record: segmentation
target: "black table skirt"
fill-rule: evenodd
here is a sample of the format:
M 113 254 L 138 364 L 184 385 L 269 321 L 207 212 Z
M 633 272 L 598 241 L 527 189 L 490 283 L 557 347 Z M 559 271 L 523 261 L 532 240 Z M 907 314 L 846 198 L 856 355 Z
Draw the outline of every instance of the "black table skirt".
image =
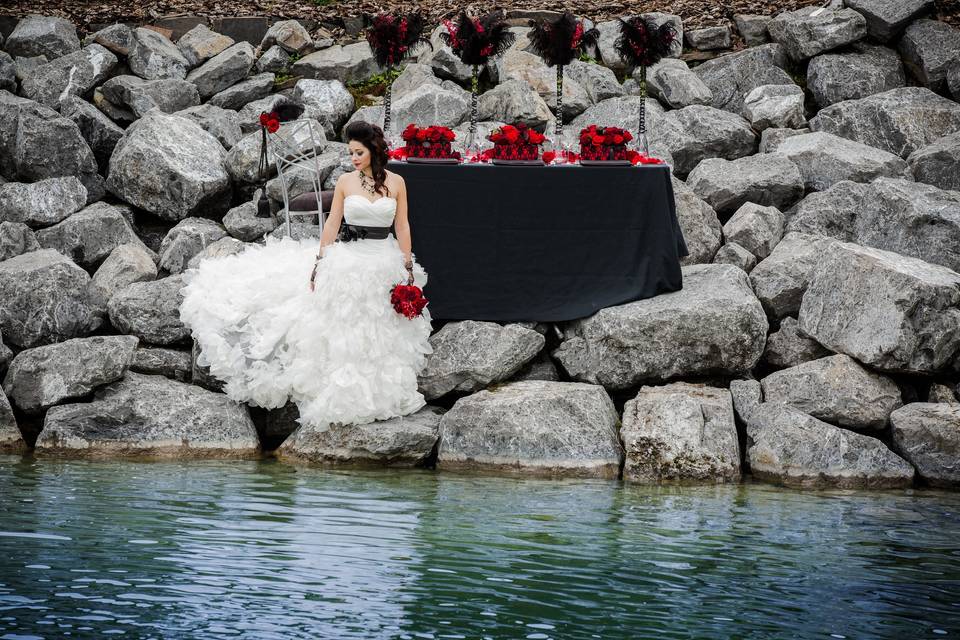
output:
M 432 318 L 442 320 L 533 321 L 565 321 L 588 316 L 603 308 L 678 290 L 683 286 L 679 260 L 688 253 L 677 218 L 668 166 L 625 167 L 448 165 L 429 165 L 391 162 L 387 167 L 405 178 L 414 255 L 429 275 L 424 292 Z

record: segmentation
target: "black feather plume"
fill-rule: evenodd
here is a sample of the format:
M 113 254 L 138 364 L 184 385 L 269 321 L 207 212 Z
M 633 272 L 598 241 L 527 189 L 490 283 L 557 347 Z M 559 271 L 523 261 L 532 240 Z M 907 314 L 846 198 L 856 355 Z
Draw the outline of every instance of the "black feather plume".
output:
M 533 52 L 542 57 L 548 66 L 566 65 L 589 47 L 595 44 L 599 37 L 599 31 L 595 28 L 586 30 L 581 22 L 574 17 L 570 12 L 565 12 L 557 18 L 551 21 L 530 21 L 531 30 L 528 35 Z
M 424 34 L 425 23 L 422 16 L 418 11 L 405 16 L 383 13 L 374 18 L 371 25 L 366 32 L 366 38 L 370 45 L 377 63 L 382 68 L 394 66 L 410 55 L 420 46 L 429 42 Z
M 472 18 L 463 10 L 455 21 L 444 20 L 443 24 L 447 30 L 440 33 L 441 40 L 448 45 L 463 63 L 469 65 L 485 65 L 490 58 L 498 56 L 505 52 L 514 42 L 515 34 L 510 32 L 502 11 L 498 10 L 489 13 L 480 18 Z
M 277 116 L 279 122 L 287 122 L 297 120 L 303 113 L 305 109 L 304 105 L 289 99 L 277 102 L 272 110 Z
M 646 19 L 641 16 L 635 16 L 625 20 L 620 18 L 620 34 L 615 43 L 615 49 L 622 59 L 632 66 L 652 66 L 670 53 L 670 47 L 677 37 L 676 29 L 668 22 L 658 27 L 652 20 Z

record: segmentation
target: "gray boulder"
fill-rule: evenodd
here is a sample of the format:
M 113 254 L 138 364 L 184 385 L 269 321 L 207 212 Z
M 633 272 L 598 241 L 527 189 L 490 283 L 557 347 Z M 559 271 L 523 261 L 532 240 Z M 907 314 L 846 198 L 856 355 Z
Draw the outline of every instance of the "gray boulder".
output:
M 738 420 L 745 424 L 749 423 L 753 418 L 763 401 L 762 396 L 762 388 L 759 382 L 753 379 L 736 379 L 731 381 L 729 388 L 734 408 L 735 414 Z
M 947 73 L 947 80 L 949 92 L 956 101 L 960 102 L 960 64 L 951 66 Z
M 200 262 L 212 258 L 219 258 L 240 253 L 244 251 L 249 245 L 249 243 L 242 242 L 234 238 L 227 236 L 211 243 L 201 250 L 188 261 L 186 267 L 189 268 L 195 268 L 199 266 Z
M 210 30 L 205 24 L 201 23 L 186 32 L 177 42 L 177 46 L 191 67 L 195 67 L 202 64 L 231 47 L 235 42 L 231 37 Z
M 129 67 L 133 74 L 148 80 L 167 78 L 185 79 L 191 65 L 176 46 L 166 37 L 155 31 L 141 27 L 134 30 L 133 43 L 127 61 Z
M 790 206 L 803 195 L 804 185 L 802 176 L 797 166 L 788 159 L 777 154 L 761 154 L 730 161 L 720 158 L 705 159 L 688 175 L 687 184 L 719 213 L 735 211 L 746 202 L 773 206 L 782 210 Z
M 225 166 L 226 152 L 220 142 L 193 122 L 185 118 L 154 111 L 131 126 L 119 143 L 111 159 L 108 186 L 111 192 L 128 202 L 168 220 L 177 221 L 200 212 L 211 214 L 225 210 L 230 198 L 231 182 Z
M 226 150 L 232 148 L 243 136 L 238 115 L 234 110 L 219 108 L 208 103 L 178 111 L 175 115 L 191 120 L 217 139 Z
M 13 257 L 39 249 L 40 247 L 32 230 L 26 225 L 22 223 L 10 222 L 0 222 L 0 262 L 7 260 Z
M 761 380 L 764 401 L 788 405 L 821 420 L 840 426 L 861 430 L 880 430 L 886 428 L 891 412 L 903 405 L 900 390 L 891 379 L 867 370 L 847 355 L 838 354 L 807 362 L 774 373 Z
M 64 99 L 74 96 L 85 96 L 95 87 L 109 77 L 117 63 L 117 57 L 99 44 L 93 44 L 78 51 L 55 59 L 32 70 L 22 84 L 22 94 L 27 97 L 56 110 Z
M 648 92 L 670 108 L 679 109 L 693 105 L 711 105 L 713 98 L 711 90 L 696 74 L 688 68 L 685 62 L 672 58 L 664 58 L 661 62 L 649 68 L 647 72 Z
M 533 128 L 542 129 L 552 117 L 549 107 L 536 91 L 531 88 L 527 83 L 519 80 L 509 80 L 482 94 L 479 98 L 478 105 L 479 119 L 499 121 L 514 123 L 522 122 Z
M 796 129 L 782 128 L 767 128 L 761 134 L 761 138 L 759 148 L 759 153 L 763 154 L 768 153 L 773 153 L 776 148 L 786 139 L 790 137 L 804 134 L 810 132 L 809 128 Z
M 960 131 L 960 104 L 937 95 L 924 87 L 903 87 L 857 100 L 850 100 L 835 104 L 820 111 L 810 122 L 810 128 L 815 131 L 822 131 L 860 142 L 904 157 L 946 135 Z
M 620 421 L 613 403 L 602 387 L 587 384 L 540 381 L 511 382 L 492 390 L 484 390 L 460 399 L 442 418 L 440 424 L 441 439 L 438 455 L 438 468 L 511 471 L 526 474 L 617 478 L 623 455 L 617 432 Z
M 865 364 L 884 371 L 922 373 L 942 371 L 952 365 L 960 348 L 960 275 L 944 267 L 894 253 L 847 243 L 837 243 L 815 269 L 801 305 L 799 320 L 801 330 L 831 351 L 847 354 Z
M 667 113 L 661 118 L 658 130 L 662 138 L 666 143 L 674 160 L 674 169 L 679 176 L 686 176 L 705 158 L 723 158 L 727 160 L 733 160 L 755 153 L 757 144 L 756 135 L 747 122 L 741 117 L 722 110 L 707 106 L 695 105 Z
M 776 16 L 768 25 L 768 30 L 772 39 L 784 46 L 786 52 L 793 60 L 804 60 L 824 52 L 853 43 L 867 36 L 866 20 L 862 15 L 851 9 L 832 10 L 821 7 L 806 7 L 794 11 L 784 12 Z
M 575 60 L 565 67 L 565 76 L 570 78 L 584 88 L 592 105 L 614 97 L 619 97 L 625 94 L 623 87 L 618 80 L 613 70 L 603 66 L 578 60 Z
M 72 120 L 78 127 L 82 136 L 94 154 L 100 173 L 107 173 L 110 158 L 116 145 L 123 136 L 123 130 L 93 105 L 82 99 L 75 97 L 69 97 L 61 102 L 60 111 L 63 116 Z
M 154 281 L 158 274 L 157 267 L 153 253 L 140 243 L 128 243 L 117 246 L 103 262 L 93 276 L 93 284 L 99 288 L 102 293 L 104 300 L 108 301 L 118 292 L 134 282 Z
M 66 55 L 79 50 L 81 45 L 74 25 L 69 21 L 59 17 L 30 15 L 19 20 L 13 30 L 7 38 L 4 47 L 9 54 L 15 57 L 20 56 L 27 57 L 44 55 L 50 60 Z
M 14 59 L 0 49 L 0 90 L 15 92 L 17 87 L 16 66 Z
M 88 46 L 95 43 L 100 45 L 119 56 L 127 56 L 133 44 L 133 32 L 131 28 L 125 24 L 119 23 L 108 26 L 85 37 L 82 42 L 83 46 Z
M 391 92 L 394 100 L 400 97 L 424 84 L 431 84 L 439 86 L 443 83 L 434 73 L 430 66 L 416 62 L 410 62 L 405 66 L 400 74 L 393 82 Z
M 557 81 L 556 68 L 547 66 L 542 58 L 534 54 L 517 50 L 506 53 L 498 62 L 500 66 L 500 83 L 512 79 L 524 82 L 544 100 L 552 112 L 556 113 L 557 103 Z M 563 118 L 568 121 L 586 110 L 592 102 L 585 88 L 569 74 L 565 67 L 564 72 L 563 99 Z
M 856 488 L 879 489 L 908 487 L 912 485 L 914 470 L 910 464 L 885 447 L 880 440 L 830 425 L 791 407 L 773 403 L 763 403 L 754 413 L 748 423 L 748 444 L 747 455 L 752 475 L 758 479 L 797 488 L 817 489 L 828 488 Z
M 960 191 L 960 135 L 960 131 L 942 138 L 912 153 L 907 160 L 914 177 L 920 182 L 932 185 L 944 190 Z
M 410 415 L 359 425 L 347 425 L 335 424 L 322 428 L 307 424 L 302 426 L 283 442 L 277 453 L 282 460 L 308 462 L 329 465 L 382 466 L 391 467 L 410 467 L 421 466 L 433 453 L 438 442 L 443 409 L 429 405 Z
M 734 242 L 746 249 L 760 260 L 768 257 L 782 238 L 784 230 L 784 218 L 782 213 L 774 207 L 767 207 L 748 202 L 738 209 L 723 227 L 723 235 L 726 240 Z
M 853 100 L 884 92 L 905 86 L 906 80 L 902 63 L 897 52 L 885 47 L 867 45 L 858 43 L 851 52 L 825 54 L 814 57 L 809 64 L 807 74 L 807 85 L 817 105 L 825 107 L 847 100 Z
M 731 34 L 729 29 L 726 25 L 709 27 L 693 30 L 688 30 L 684 33 L 684 37 L 688 45 L 693 48 L 702 51 L 709 51 L 721 49 L 727 49 L 731 47 Z
M 252 202 L 247 202 L 229 210 L 223 219 L 223 224 L 227 232 L 233 237 L 246 242 L 251 242 L 259 239 L 277 228 L 279 222 L 276 217 L 257 217 L 257 206 Z
M 11 405 L 1 389 L 0 392 L 0 453 L 9 454 L 14 454 L 19 453 L 25 450 L 27 446 L 23 439 L 18 426 Z
M 276 74 L 284 72 L 292 66 L 293 60 L 291 55 L 278 45 L 274 45 L 265 51 L 258 59 L 254 66 L 254 70 L 259 74 L 265 74 L 267 73 Z
M 185 80 L 173 78 L 146 80 L 130 75 L 122 75 L 109 79 L 101 89 L 104 97 L 116 106 L 128 109 L 137 118 L 143 117 L 151 110 L 156 108 L 165 113 L 173 113 L 200 104 L 200 97 L 195 85 Z
M 844 0 L 847 6 L 863 15 L 867 22 L 868 35 L 881 42 L 887 42 L 899 36 L 906 27 L 916 19 L 933 12 L 935 8 L 935 0 Z
M 817 234 L 918 258 L 956 270 L 960 268 L 960 194 L 915 182 L 880 177 L 868 185 L 841 181 L 825 192 L 809 195 L 788 213 L 788 230 Z
M 719 249 L 712 260 L 713 264 L 727 264 L 735 266 L 749 274 L 757 263 L 757 258 L 749 251 L 740 245 L 734 242 L 728 242 Z
M 256 59 L 253 48 L 248 42 L 240 42 L 231 46 L 207 61 L 187 75 L 186 80 L 196 85 L 201 98 L 206 99 L 246 79 Z
M 958 397 L 950 387 L 943 384 L 934 383 L 930 385 L 928 396 L 928 402 L 933 403 L 938 403 L 957 404 L 960 400 Z
M 172 458 L 251 457 L 260 452 L 255 428 L 247 409 L 224 395 L 162 377 L 128 372 L 123 379 L 98 390 L 93 402 L 58 406 L 48 411 L 36 445 L 36 455 L 67 455 L 101 457 L 126 456 Z
M 425 367 L 418 377 L 419 389 L 427 400 L 438 398 L 452 391 L 473 392 L 483 389 L 493 383 L 507 380 L 542 349 L 545 341 L 544 337 L 536 331 L 512 323 L 502 326 L 491 322 L 463 321 L 448 323 L 429 338 L 433 351 L 428 357 Z
M 189 260 L 209 245 L 218 240 L 228 235 L 225 229 L 218 223 L 208 219 L 192 217 L 180 221 L 177 225 L 172 228 L 162 242 L 160 250 L 160 267 L 172 274 L 181 273 L 187 266 Z
M 684 183 L 676 178 L 672 178 L 678 220 L 689 254 L 680 260 L 682 265 L 701 264 L 711 262 L 721 245 L 721 226 L 716 213 L 711 206 L 700 198 Z
M 573 379 L 598 384 L 614 389 L 626 389 L 640 382 L 657 381 L 686 376 L 741 373 L 751 370 L 760 358 L 768 328 L 767 318 L 751 289 L 745 272 L 731 265 L 695 265 L 683 268 L 684 288 L 680 291 L 604 309 L 589 317 L 564 324 L 563 332 L 566 339 L 552 354 Z
M 793 232 L 785 235 L 769 256 L 760 262 L 750 273 L 750 281 L 754 291 L 767 313 L 776 318 L 783 318 L 798 312 L 813 271 L 822 261 L 828 252 L 833 241 L 828 238 Z
M 338 44 L 304 56 L 295 62 L 292 69 L 293 75 L 314 79 L 329 80 L 337 79 L 346 84 L 362 82 L 380 71 L 373 56 L 370 45 L 365 41 L 343 46 Z
M 779 330 L 768 336 L 765 350 L 762 359 L 767 364 L 772 367 L 781 368 L 795 367 L 801 364 L 829 356 L 830 352 L 813 340 L 799 332 L 799 325 L 796 319 L 792 317 L 787 317 L 782 320 Z
M 393 121 L 398 128 L 412 122 L 422 126 L 429 123 L 442 126 L 454 127 L 469 119 L 470 108 L 469 95 L 449 90 L 437 85 L 425 84 L 393 101 Z M 360 120 L 371 122 L 383 122 L 383 106 L 374 106 L 357 110 L 345 124 L 344 128 L 351 123 Z M 341 129 L 341 137 L 345 137 Z
M 68 217 L 59 223 L 36 232 L 36 238 L 42 247 L 56 250 L 89 270 L 100 264 L 118 246 L 129 243 L 140 245 L 145 247 L 127 220 L 117 208 L 103 202 L 98 202 Z
M 264 36 L 260 44 L 260 50 L 266 51 L 274 46 L 278 46 L 289 53 L 304 54 L 313 48 L 313 42 L 306 28 L 296 20 L 281 20 L 272 24 Z
M 353 96 L 342 82 L 338 80 L 322 80 L 304 79 L 297 82 L 293 92 L 293 98 L 305 106 L 305 116 L 317 120 L 323 125 L 325 133 L 328 139 L 334 139 L 342 126 L 354 111 L 355 103 Z
M 9 179 L 30 182 L 56 177 L 76 176 L 87 189 L 87 202 L 92 202 L 101 198 L 103 194 L 103 180 L 97 173 L 97 162 L 90 148 L 84 139 L 78 126 L 71 120 L 32 101 L 0 92 L 0 174 Z M 57 153 L 50 153 L 50 149 L 56 149 Z
M 729 390 L 680 382 L 660 387 L 642 387 L 636 397 L 626 401 L 620 434 L 625 450 L 624 480 L 629 482 L 656 483 L 675 481 L 690 483 L 738 482 L 740 478 L 740 454 L 732 401 Z
M 190 381 L 191 365 L 191 352 L 173 349 L 153 347 L 138 347 L 128 370 L 136 372 L 153 375 L 162 375 L 181 382 L 186 382 Z
M 907 163 L 897 155 L 857 142 L 824 132 L 815 132 L 787 138 L 772 148 L 772 152 L 787 157 L 799 167 L 806 189 L 812 191 L 824 191 L 840 181 L 870 182 L 882 176 L 912 180 L 913 176 Z
M 180 320 L 179 307 L 183 297 L 179 290 L 185 285 L 180 274 L 153 281 L 132 283 L 117 293 L 109 300 L 108 310 L 111 324 L 124 334 L 136 335 L 146 342 L 156 345 L 169 345 L 181 342 L 190 336 L 190 331 Z
M 212 106 L 238 111 L 250 103 L 267 97 L 273 89 L 276 76 L 272 72 L 260 73 L 221 91 L 210 98 L 206 103 Z
M 803 89 L 793 84 L 785 85 L 763 85 L 752 90 L 744 97 L 743 115 L 757 131 L 761 131 L 770 127 L 785 128 L 802 128 L 806 123 Z
M 24 223 L 33 227 L 43 227 L 58 223 L 83 207 L 87 199 L 87 191 L 83 184 L 74 176 L 43 179 L 32 183 L 23 183 L 11 182 L 0 185 L 0 221 Z
M 711 106 L 738 114 L 742 111 L 744 96 L 757 87 L 765 85 L 781 85 L 792 84 L 793 80 L 783 68 L 788 64 L 782 45 L 772 43 L 721 56 L 705 62 L 695 67 L 694 72 L 710 90 L 712 95 Z
M 0 328 L 7 343 L 23 349 L 90 334 L 102 324 L 105 314 L 105 302 L 91 283 L 89 274 L 54 249 L 40 249 L 0 262 Z
M 939 93 L 945 93 L 947 89 L 947 73 L 950 68 L 960 62 L 960 31 L 944 22 L 932 19 L 920 19 L 912 23 L 906 30 L 898 45 L 904 64 L 911 73 L 916 78 L 925 86 Z
M 71 339 L 57 344 L 47 345 L 21 351 L 11 362 L 3 383 L 4 392 L 18 408 L 27 413 L 36 413 L 69 399 L 82 398 L 99 386 L 113 382 L 122 378 L 133 358 L 139 340 L 133 336 L 99 336 Z
M 768 24 L 772 18 L 765 15 L 735 14 L 733 18 L 736 28 L 748 47 L 754 47 L 769 42 Z
M 893 412 L 890 417 L 893 442 L 898 452 L 916 467 L 919 476 L 935 487 L 960 487 L 960 405 L 939 403 L 912 403 Z

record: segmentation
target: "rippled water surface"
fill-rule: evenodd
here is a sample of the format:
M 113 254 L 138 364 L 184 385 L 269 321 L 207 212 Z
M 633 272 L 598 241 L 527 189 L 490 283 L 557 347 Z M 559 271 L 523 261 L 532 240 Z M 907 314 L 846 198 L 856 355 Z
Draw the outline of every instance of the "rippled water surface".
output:
M 331 638 L 922 638 L 960 635 L 960 494 L 934 491 L 802 493 L 756 484 L 702 488 L 638 488 L 605 481 L 548 481 L 460 476 L 429 472 L 334 472 L 263 462 L 130 463 L 45 461 L 0 456 L 0 638 Z

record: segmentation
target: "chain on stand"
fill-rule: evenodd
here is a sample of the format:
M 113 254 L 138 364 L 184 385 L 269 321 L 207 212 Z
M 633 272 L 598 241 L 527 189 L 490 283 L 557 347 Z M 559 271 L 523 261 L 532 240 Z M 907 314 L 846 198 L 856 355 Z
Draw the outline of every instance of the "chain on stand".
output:
M 646 66 L 641 66 L 640 95 L 641 101 L 639 115 L 639 135 L 644 136 L 646 132 L 646 125 L 645 118 L 647 90 L 646 72 L 647 72 Z

